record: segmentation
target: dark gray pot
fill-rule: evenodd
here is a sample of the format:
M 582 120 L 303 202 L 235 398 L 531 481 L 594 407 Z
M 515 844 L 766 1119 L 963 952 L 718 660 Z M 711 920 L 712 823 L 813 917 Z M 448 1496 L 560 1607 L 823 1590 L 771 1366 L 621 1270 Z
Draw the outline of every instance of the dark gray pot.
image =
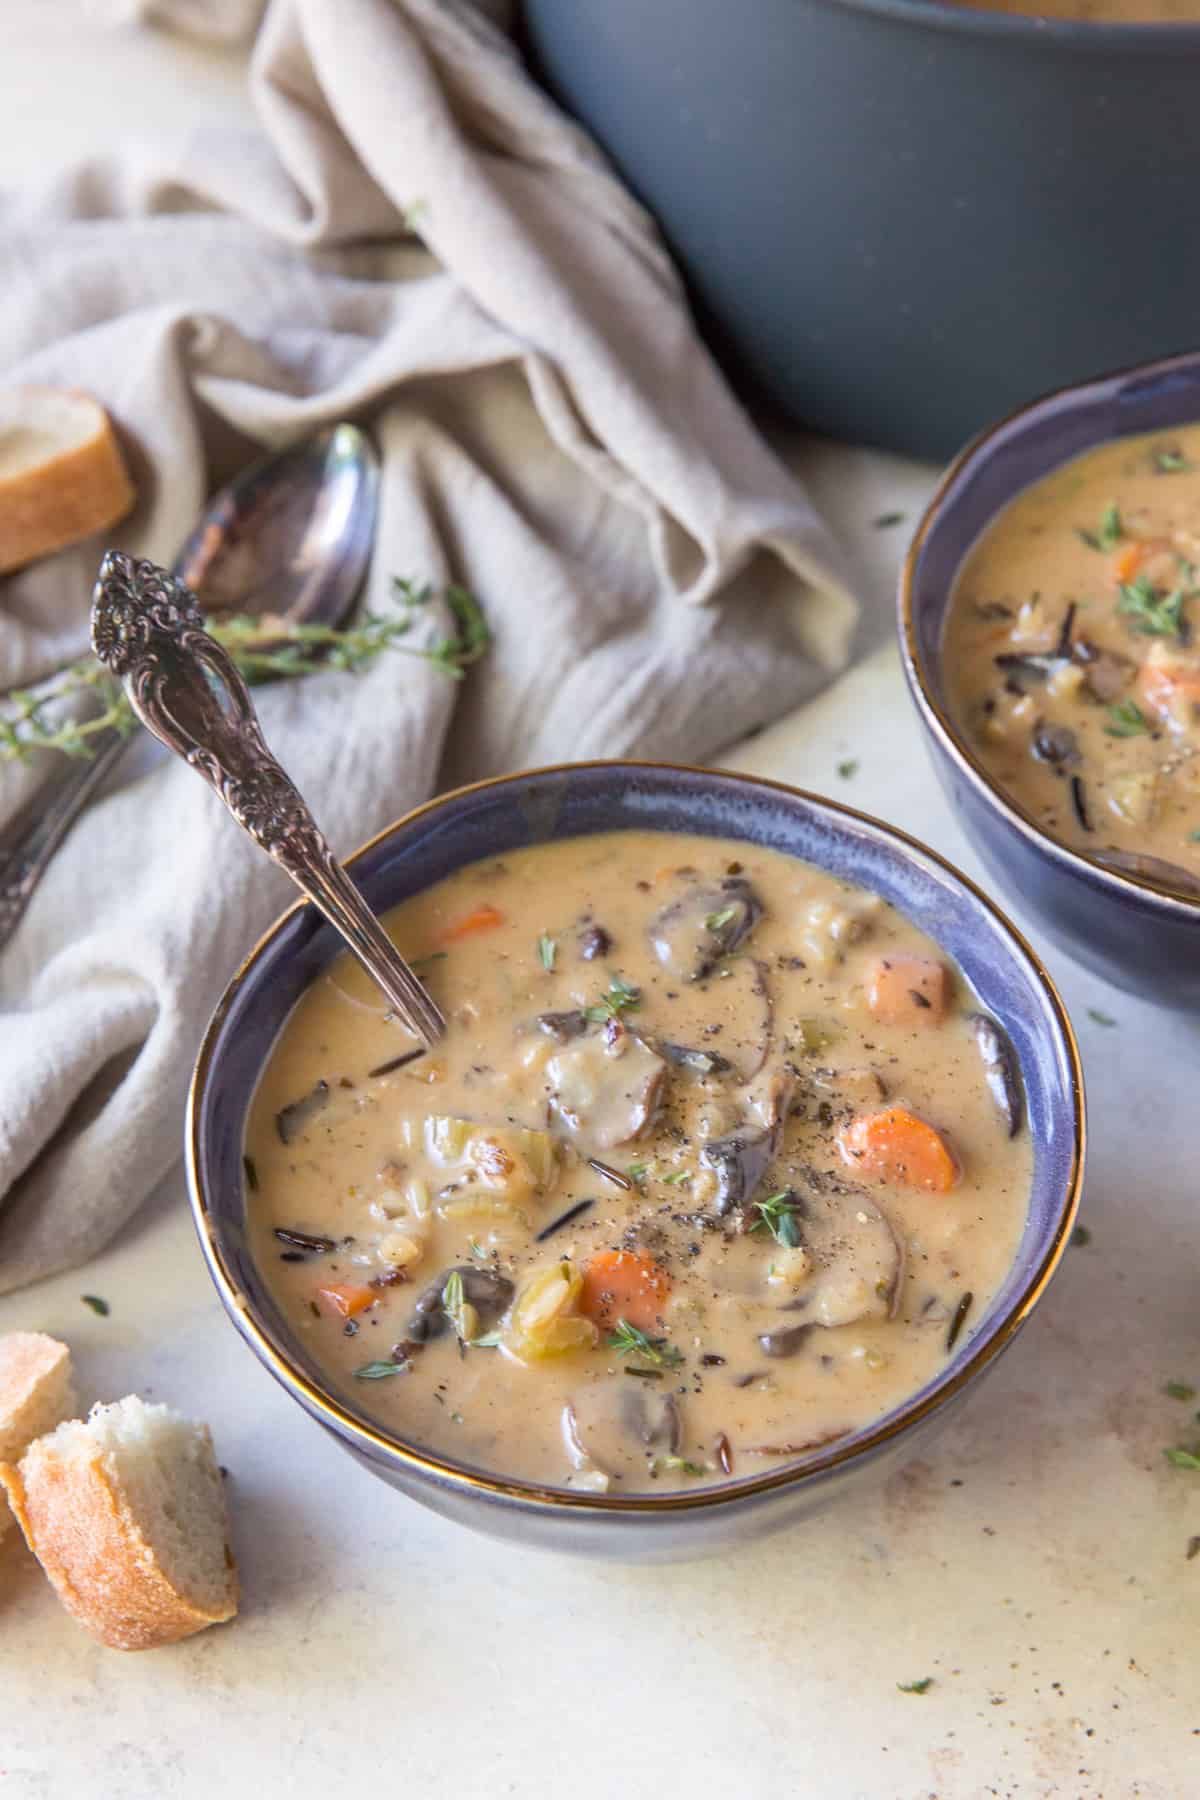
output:
M 941 458 L 994 417 L 1052 387 L 1189 346 L 1199 339 L 1200 238 L 1194 226 L 1200 167 L 1200 27 L 1097 27 L 972 12 L 921 0 L 524 0 L 529 55 L 554 94 L 588 125 L 659 220 L 686 273 L 711 341 L 733 370 L 803 424 L 843 437 Z

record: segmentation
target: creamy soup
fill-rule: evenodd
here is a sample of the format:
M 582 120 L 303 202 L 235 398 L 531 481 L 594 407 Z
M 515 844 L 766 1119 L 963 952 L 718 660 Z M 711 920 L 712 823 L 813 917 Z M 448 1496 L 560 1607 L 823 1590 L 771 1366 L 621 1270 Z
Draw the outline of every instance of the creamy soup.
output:
M 957 577 L 946 627 L 944 654 L 952 710 L 988 771 L 1020 808 L 1058 839 L 1074 847 L 1154 855 L 1200 876 L 1200 642 L 1200 426 L 1179 433 L 1115 441 L 1072 461 L 1024 491 L 1006 508 L 968 554 Z
M 975 10 L 999 11 L 1037 17 L 1105 24 L 1194 24 L 1200 21 L 1200 0 L 1047 0 L 1044 5 L 1031 0 L 956 0 L 956 4 L 965 5 Z
M 869 1424 L 939 1374 L 955 1341 L 966 1341 L 1010 1267 L 1026 1216 L 1031 1171 L 1020 1080 L 1008 1043 L 937 948 L 888 905 L 796 860 L 743 843 L 648 832 L 559 841 L 467 868 L 395 909 L 387 929 L 421 971 L 450 1021 L 445 1041 L 425 1054 L 392 1023 L 363 973 L 343 957 L 304 996 L 283 1028 L 255 1096 L 244 1149 L 253 1251 L 284 1314 L 332 1384 L 396 1436 L 499 1474 L 600 1492 L 654 1492 L 750 1475 Z

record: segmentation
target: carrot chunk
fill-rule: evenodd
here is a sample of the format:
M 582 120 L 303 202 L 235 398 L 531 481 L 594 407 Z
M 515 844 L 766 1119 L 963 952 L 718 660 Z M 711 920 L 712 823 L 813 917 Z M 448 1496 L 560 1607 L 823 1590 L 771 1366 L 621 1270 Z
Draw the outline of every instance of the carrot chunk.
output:
M 1193 720 L 1195 707 L 1200 706 L 1200 668 L 1182 663 L 1154 659 L 1153 654 L 1139 669 L 1135 684 L 1135 692 L 1139 700 L 1160 719 L 1181 729 L 1186 729 Z
M 653 1331 L 672 1286 L 669 1276 L 651 1257 L 634 1252 L 609 1250 L 600 1252 L 590 1258 L 584 1268 L 580 1312 L 605 1329 L 611 1329 L 621 1318 L 641 1331 Z
M 348 1283 L 332 1283 L 316 1288 L 316 1302 L 329 1314 L 352 1319 L 376 1302 L 380 1295 L 368 1286 Z
M 1113 558 L 1112 568 L 1114 581 L 1117 585 L 1126 584 L 1133 580 L 1146 557 L 1153 546 L 1142 540 L 1131 540 L 1122 545 Z
M 870 1012 L 878 1022 L 890 1024 L 931 1024 L 940 1022 L 947 1012 L 951 995 L 951 980 L 948 968 L 935 958 L 911 954 L 894 954 L 881 958 L 875 965 L 869 977 L 867 995 Z
M 949 1192 L 959 1180 L 959 1165 L 944 1138 L 933 1127 L 903 1107 L 890 1107 L 878 1112 L 860 1115 L 841 1129 L 835 1142 L 844 1160 L 862 1174 L 876 1180 L 942 1193 Z
M 456 942 L 497 927 L 504 922 L 505 914 L 491 903 L 483 903 L 441 932 L 439 941 L 444 944 Z

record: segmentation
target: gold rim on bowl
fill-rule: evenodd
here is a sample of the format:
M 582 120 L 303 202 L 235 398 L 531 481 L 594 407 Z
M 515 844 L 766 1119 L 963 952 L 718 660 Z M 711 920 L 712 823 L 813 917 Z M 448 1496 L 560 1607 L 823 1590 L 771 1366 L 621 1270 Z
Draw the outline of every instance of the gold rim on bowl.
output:
M 762 777 L 683 764 L 623 759 L 552 765 L 471 783 L 422 803 L 369 839 L 345 860 L 348 867 L 389 837 L 462 797 L 529 780 L 603 769 L 710 776 L 776 792 L 884 833 L 913 857 L 952 877 L 999 923 L 1031 969 L 1050 1004 L 1067 1057 L 1074 1129 L 1067 1193 L 1053 1237 L 1014 1305 L 991 1337 L 943 1384 L 857 1437 L 763 1474 L 692 1493 L 659 1496 L 610 1496 L 585 1493 L 478 1472 L 402 1442 L 370 1424 L 303 1373 L 273 1341 L 255 1315 L 254 1304 L 223 1257 L 210 1200 L 199 1174 L 199 1114 L 218 1038 L 231 1007 L 260 957 L 308 901 L 294 903 L 261 937 L 234 974 L 207 1026 L 189 1087 L 185 1136 L 185 1161 L 192 1212 L 210 1274 L 232 1319 L 282 1385 L 342 1437 L 442 1486 L 535 1506 L 604 1515 L 647 1516 L 710 1509 L 827 1475 L 849 1461 L 870 1456 L 957 1396 L 1012 1340 L 1040 1300 L 1065 1251 L 1079 1206 L 1086 1135 L 1080 1054 L 1071 1023 L 1052 978 L 1025 937 L 994 901 L 943 857 L 903 831 L 843 803 Z
M 1200 899 L 1137 875 L 1115 871 L 1053 837 L 995 782 L 934 692 L 920 649 L 915 626 L 913 596 L 917 564 L 951 487 L 1001 434 L 1065 398 L 1127 379 L 1153 377 L 1183 365 L 1200 371 L 1200 358 L 1186 353 L 1147 364 L 1140 364 L 1079 383 L 1066 384 L 1014 409 L 973 437 L 948 465 L 923 513 L 906 554 L 899 579 L 900 646 L 917 703 L 944 748 L 968 778 L 983 786 L 1004 817 L 1039 849 L 1078 872 L 1083 871 L 1119 892 L 1133 890 L 1193 914 L 1200 908 Z

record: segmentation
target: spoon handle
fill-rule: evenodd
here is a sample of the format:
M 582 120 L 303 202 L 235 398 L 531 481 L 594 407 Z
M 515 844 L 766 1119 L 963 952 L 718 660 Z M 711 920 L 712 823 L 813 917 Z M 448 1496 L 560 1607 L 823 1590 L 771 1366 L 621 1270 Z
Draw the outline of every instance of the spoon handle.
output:
M 404 1024 L 429 1046 L 445 1032 L 445 1019 L 421 982 L 401 957 L 332 851 L 297 789 L 267 748 L 245 681 L 223 648 L 205 631 L 198 602 L 185 585 L 156 564 L 111 550 L 103 558 L 92 604 L 92 644 L 97 658 L 123 680 L 131 705 L 148 730 L 207 779 L 237 821 L 282 868 L 338 930 Z
M 99 745 L 90 761 L 73 764 L 55 786 L 47 801 L 40 800 L 32 825 L 26 826 L 27 812 L 19 817 L 15 831 L 0 843 L 0 951 L 7 945 L 24 915 L 28 902 L 67 831 L 121 756 L 130 740 L 115 728 L 92 741 Z

